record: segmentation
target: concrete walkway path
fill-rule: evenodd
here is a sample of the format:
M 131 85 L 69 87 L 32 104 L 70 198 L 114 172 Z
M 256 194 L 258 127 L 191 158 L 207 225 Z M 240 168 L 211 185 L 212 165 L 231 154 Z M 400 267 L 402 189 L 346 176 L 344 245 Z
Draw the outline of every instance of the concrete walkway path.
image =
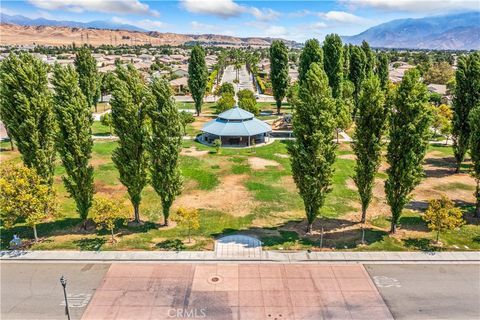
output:
M 213 251 L 181 251 L 177 252 L 171 251 L 0 251 L 0 261 L 4 262 L 11 261 L 29 261 L 38 262 L 43 261 L 83 262 L 87 261 L 98 262 L 179 262 L 183 261 L 200 262 L 247 262 L 310 263 L 426 263 L 480 263 L 480 252 L 471 251 L 467 252 L 346 252 L 310 252 L 306 251 L 284 252 L 267 250 L 253 256 L 233 255 L 222 256 Z
M 221 238 L 215 241 L 215 253 L 216 257 L 231 257 L 262 258 L 262 243 L 257 239 L 253 237 L 242 235 L 230 235 Z

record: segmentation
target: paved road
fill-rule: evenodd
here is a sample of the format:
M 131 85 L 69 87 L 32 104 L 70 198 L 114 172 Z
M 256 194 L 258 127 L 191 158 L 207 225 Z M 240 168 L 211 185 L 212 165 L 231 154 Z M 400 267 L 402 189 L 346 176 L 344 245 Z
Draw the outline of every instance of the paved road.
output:
M 366 269 L 374 281 L 395 319 L 480 319 L 480 265 L 450 265 L 365 265 Z
M 245 66 L 243 65 L 239 72 L 239 83 L 237 84 L 233 82 L 236 78 L 236 71 L 232 65 L 228 65 L 225 69 L 221 82 L 222 84 L 227 82 L 232 83 L 234 87 L 236 92 L 243 89 L 248 89 L 252 91 L 255 91 L 253 85 L 252 79 Z
M 80 319 L 95 290 L 99 285 L 110 265 L 106 264 L 48 263 L 2 263 L 0 267 L 1 275 L 1 298 L 0 319 L 4 320 L 11 319 L 19 319 L 23 320 L 32 319 L 66 319 L 63 302 L 64 301 L 63 290 L 59 280 L 62 274 L 66 277 L 71 315 L 71 319 Z

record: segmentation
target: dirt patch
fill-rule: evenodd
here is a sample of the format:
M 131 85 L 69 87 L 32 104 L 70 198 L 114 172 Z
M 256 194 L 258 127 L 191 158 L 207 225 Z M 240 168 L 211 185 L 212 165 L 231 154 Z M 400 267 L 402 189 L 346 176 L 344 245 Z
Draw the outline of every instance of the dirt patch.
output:
M 111 163 L 112 163 L 112 159 L 110 158 L 95 158 L 90 160 L 90 164 L 94 167 L 96 167 L 104 164 Z
M 214 119 L 214 117 L 198 116 L 199 117 L 195 117 L 195 120 L 193 124 L 192 122 L 192 127 L 198 130 L 200 130 L 206 122 L 210 121 L 210 120 Z
M 346 154 L 338 156 L 339 159 L 356 160 L 356 158 L 354 154 Z
M 289 158 L 291 157 L 287 154 L 285 154 L 275 153 L 274 155 L 280 158 Z
M 175 207 L 191 207 L 201 209 L 209 209 L 222 211 L 238 217 L 247 215 L 251 213 L 258 203 L 254 200 L 252 195 L 244 185 L 243 183 L 248 177 L 248 175 L 227 175 L 221 179 L 220 184 L 213 191 L 195 190 L 188 194 L 181 195 L 174 203 Z
M 180 153 L 182 155 L 188 156 L 199 157 L 206 155 L 210 152 L 209 151 L 203 150 L 197 150 L 195 146 L 193 146 L 191 147 L 182 149 Z
M 261 170 L 265 169 L 269 166 L 279 167 L 280 165 L 278 162 L 257 157 L 250 157 L 248 158 L 248 162 L 253 170 Z
M 95 193 L 101 193 L 106 194 L 110 197 L 111 197 L 118 193 L 123 195 L 124 192 L 127 192 L 127 188 L 123 185 L 122 184 L 112 185 L 108 185 L 106 184 L 102 181 L 95 181 L 94 185 L 95 191 Z

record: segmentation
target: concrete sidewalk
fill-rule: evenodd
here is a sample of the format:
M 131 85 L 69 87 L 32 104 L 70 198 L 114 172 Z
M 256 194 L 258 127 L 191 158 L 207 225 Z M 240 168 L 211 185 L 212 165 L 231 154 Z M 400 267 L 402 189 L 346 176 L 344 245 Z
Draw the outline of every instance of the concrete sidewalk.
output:
M 219 256 L 213 251 L 181 251 L 177 252 L 167 251 L 0 251 L 0 261 L 5 262 L 9 261 L 62 262 L 174 262 L 190 261 L 198 263 L 205 262 L 232 262 L 236 263 L 247 262 L 270 263 L 274 262 L 283 263 L 381 263 L 443 263 L 480 263 L 480 252 L 361 252 L 315 252 L 299 251 L 295 252 L 263 251 L 253 256 Z

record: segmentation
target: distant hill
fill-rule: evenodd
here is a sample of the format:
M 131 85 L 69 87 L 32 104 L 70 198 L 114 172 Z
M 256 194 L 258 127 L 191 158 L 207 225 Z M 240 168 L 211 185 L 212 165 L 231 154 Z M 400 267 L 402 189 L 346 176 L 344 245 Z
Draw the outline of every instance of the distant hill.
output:
M 73 43 L 79 44 L 86 43 L 94 46 L 98 46 L 104 44 L 119 45 L 123 44 L 130 45 L 146 44 L 157 45 L 179 45 L 195 43 L 202 43 L 211 45 L 226 46 L 248 46 L 265 47 L 269 46 L 274 39 L 272 38 L 250 37 L 243 38 L 230 36 L 209 34 L 200 35 L 196 35 L 169 33 L 165 33 L 154 31 L 147 32 L 141 31 L 133 31 L 115 28 L 95 28 L 52 26 L 47 26 L 43 25 L 35 26 L 6 23 L 2 22 L 0 25 L 0 44 L 5 45 L 69 45 Z M 288 46 L 294 46 L 298 45 L 295 41 L 284 40 Z
M 426 49 L 476 50 L 480 49 L 480 12 L 469 12 L 462 13 L 413 19 L 400 19 L 391 21 L 368 29 L 360 34 L 353 36 L 346 36 L 342 37 L 345 42 L 355 44 L 359 44 L 365 39 L 372 47 L 399 48 Z
M 108 29 L 119 29 L 131 31 L 148 31 L 132 25 L 126 24 L 113 23 L 108 21 L 93 21 L 87 22 L 65 21 L 60 21 L 41 18 L 33 19 L 20 15 L 8 15 L 1 12 L 0 17 L 1 23 L 6 23 L 19 25 L 26 26 L 59 26 L 68 27 L 85 28 Z

